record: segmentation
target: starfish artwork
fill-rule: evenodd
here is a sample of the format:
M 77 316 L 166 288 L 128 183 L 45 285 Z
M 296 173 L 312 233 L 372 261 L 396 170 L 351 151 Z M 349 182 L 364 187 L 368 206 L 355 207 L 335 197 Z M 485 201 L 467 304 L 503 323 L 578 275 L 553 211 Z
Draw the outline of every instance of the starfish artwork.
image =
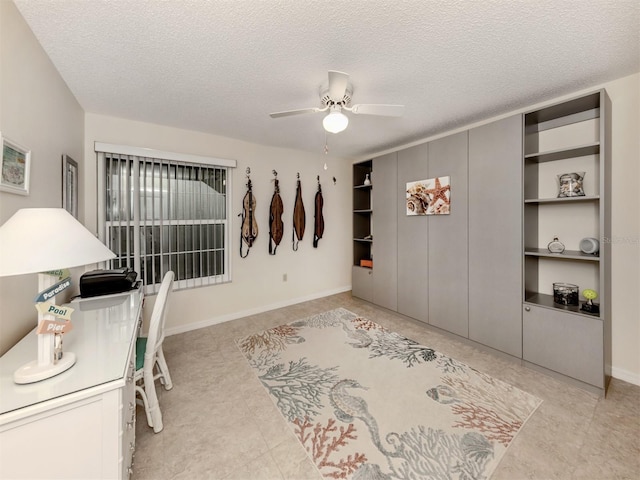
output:
M 431 201 L 427 210 L 427 214 L 450 214 L 450 188 L 449 177 L 438 177 L 433 179 L 435 184 L 433 188 L 427 188 L 426 193 L 431 196 Z
M 407 215 L 438 215 L 450 213 L 450 176 L 434 178 L 407 183 L 406 195 L 407 207 Z

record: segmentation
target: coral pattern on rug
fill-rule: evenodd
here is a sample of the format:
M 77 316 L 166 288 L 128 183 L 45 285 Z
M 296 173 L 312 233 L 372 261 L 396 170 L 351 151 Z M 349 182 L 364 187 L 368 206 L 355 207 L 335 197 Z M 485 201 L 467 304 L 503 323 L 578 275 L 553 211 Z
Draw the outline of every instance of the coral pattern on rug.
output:
M 495 469 L 511 441 L 540 404 L 541 400 L 511 385 L 507 384 L 344 309 L 339 308 L 239 339 L 236 343 L 312 460 L 324 478 L 364 480 L 421 479 L 488 479 Z

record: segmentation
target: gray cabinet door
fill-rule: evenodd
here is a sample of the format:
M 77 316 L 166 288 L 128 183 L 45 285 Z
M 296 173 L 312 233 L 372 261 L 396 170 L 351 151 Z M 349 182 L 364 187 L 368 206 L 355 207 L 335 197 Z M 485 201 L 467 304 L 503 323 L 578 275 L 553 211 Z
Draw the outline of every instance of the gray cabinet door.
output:
M 469 130 L 469 338 L 483 344 L 518 357 L 522 357 L 522 222 L 522 115 L 517 115 Z
M 428 253 L 429 319 L 430 324 L 467 338 L 468 334 L 468 257 L 467 253 L 468 241 L 468 132 L 466 131 L 433 141 L 428 143 L 428 178 L 450 176 L 450 215 L 432 215 L 428 217 Z
M 367 301 L 373 302 L 373 273 L 372 269 L 358 266 L 352 266 L 352 295 Z
M 395 152 L 373 159 L 372 188 L 372 204 L 373 214 L 372 223 L 373 235 L 372 256 L 375 273 L 373 277 L 373 299 L 376 304 L 394 311 L 397 309 L 397 197 L 396 193 L 397 175 L 397 155 Z
M 590 384 L 600 388 L 604 388 L 603 346 L 603 321 L 598 318 L 591 318 L 585 315 L 573 314 L 563 311 L 529 305 L 525 305 L 523 315 L 523 359 L 530 362 Z
M 428 179 L 428 153 L 427 144 L 422 144 L 398 152 L 397 216 L 397 254 L 398 268 L 397 291 L 397 312 L 424 322 L 428 322 L 428 305 L 429 301 L 428 288 L 428 224 L 426 216 L 406 216 L 406 182 Z

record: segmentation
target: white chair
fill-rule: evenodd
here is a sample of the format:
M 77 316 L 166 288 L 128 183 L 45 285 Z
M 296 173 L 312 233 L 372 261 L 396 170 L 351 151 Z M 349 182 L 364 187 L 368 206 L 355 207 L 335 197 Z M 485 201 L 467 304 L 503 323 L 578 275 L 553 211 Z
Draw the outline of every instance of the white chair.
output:
M 167 364 L 161 347 L 164 339 L 164 326 L 168 308 L 168 300 L 173 287 L 174 277 L 174 272 L 169 271 L 165 274 L 158 293 L 150 321 L 148 337 L 138 337 L 136 345 L 136 371 L 135 375 L 136 391 L 140 396 L 145 409 L 148 425 L 153 428 L 155 433 L 160 432 L 163 428 L 162 416 L 155 388 L 155 380 L 159 379 L 166 390 L 170 390 L 173 386 Z

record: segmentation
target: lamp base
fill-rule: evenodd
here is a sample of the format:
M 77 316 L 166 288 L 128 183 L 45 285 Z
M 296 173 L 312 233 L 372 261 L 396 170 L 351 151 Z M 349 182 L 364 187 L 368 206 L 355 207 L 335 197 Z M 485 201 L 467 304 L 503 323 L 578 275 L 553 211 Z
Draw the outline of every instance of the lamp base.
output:
M 37 359 L 24 365 L 14 372 L 14 382 L 18 384 L 27 384 L 41 381 L 59 374 L 71 368 L 76 363 L 76 357 L 74 353 L 68 352 L 64 352 L 63 357 L 55 364 L 40 366 L 39 367 Z

